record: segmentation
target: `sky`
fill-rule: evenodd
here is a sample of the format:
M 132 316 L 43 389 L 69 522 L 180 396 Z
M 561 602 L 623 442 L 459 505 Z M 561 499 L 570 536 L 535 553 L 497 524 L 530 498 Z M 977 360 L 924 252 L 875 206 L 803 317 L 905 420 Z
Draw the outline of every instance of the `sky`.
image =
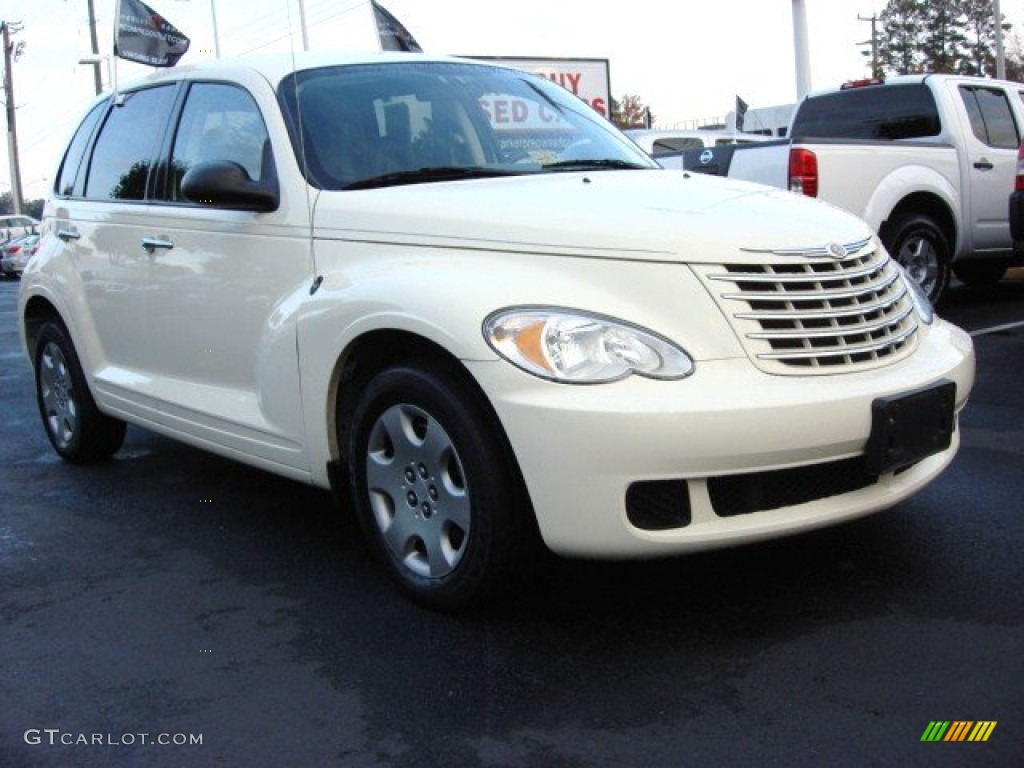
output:
M 659 127 L 680 127 L 689 121 L 724 117 L 739 96 L 752 108 L 792 104 L 797 97 L 793 44 L 792 0 L 637 0 L 519 0 L 497 3 L 484 0 L 379 0 L 408 29 L 427 53 L 550 58 L 608 58 L 613 97 L 634 94 L 650 107 Z M 1 0 L 0 20 L 23 23 L 23 29 L 12 40 L 26 44 L 13 72 L 23 198 L 44 197 L 63 147 L 94 95 L 93 68 L 78 61 L 91 52 L 87 0 Z M 214 10 L 221 57 L 302 48 L 300 10 L 304 11 L 310 50 L 379 49 L 368 0 L 184 0 L 144 0 L 192 40 L 182 64 L 214 56 Z M 857 19 L 881 12 L 886 0 L 804 0 L 807 17 L 812 88 L 822 88 L 867 75 L 869 59 L 862 54 L 871 35 L 871 23 Z M 101 54 L 111 51 L 115 0 L 94 0 Z M 1001 0 L 1001 10 L 1017 31 L 1024 25 L 1024 0 Z M 117 79 L 121 85 L 147 72 L 149 68 L 118 60 Z M 11 189 L 5 125 L 4 147 L 0 154 L 0 193 Z M 109 88 L 108 67 L 104 63 L 104 85 Z

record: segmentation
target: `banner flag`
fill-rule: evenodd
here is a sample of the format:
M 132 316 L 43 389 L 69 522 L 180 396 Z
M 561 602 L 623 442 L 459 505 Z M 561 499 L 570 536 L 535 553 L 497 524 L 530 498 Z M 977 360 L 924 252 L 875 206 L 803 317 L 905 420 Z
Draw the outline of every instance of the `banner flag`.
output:
M 376 2 L 371 0 L 371 2 L 378 31 L 380 46 L 383 51 L 401 51 L 422 53 L 423 50 L 408 30 L 389 12 Z
M 120 58 L 155 67 L 173 67 L 189 48 L 190 40 L 164 18 L 140 0 L 119 0 L 119 13 L 116 30 L 115 55 Z

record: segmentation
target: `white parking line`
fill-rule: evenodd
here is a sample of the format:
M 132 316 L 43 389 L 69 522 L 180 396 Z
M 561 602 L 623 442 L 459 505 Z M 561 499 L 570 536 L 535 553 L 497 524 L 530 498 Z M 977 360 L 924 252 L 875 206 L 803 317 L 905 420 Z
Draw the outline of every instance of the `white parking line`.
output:
M 1020 321 L 1016 322 L 972 331 L 970 333 L 971 337 L 978 336 L 1005 331 L 1024 327 L 1024 321 Z

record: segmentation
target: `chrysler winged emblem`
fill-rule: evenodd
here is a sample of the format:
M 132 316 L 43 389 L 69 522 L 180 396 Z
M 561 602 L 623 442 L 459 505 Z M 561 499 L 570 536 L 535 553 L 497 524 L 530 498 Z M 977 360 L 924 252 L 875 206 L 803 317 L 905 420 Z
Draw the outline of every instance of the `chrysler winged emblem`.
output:
M 873 238 L 869 236 L 863 239 L 843 244 L 836 242 L 830 242 L 820 246 L 784 248 L 759 248 L 741 247 L 741 251 L 756 253 L 770 253 L 781 256 L 798 256 L 808 258 L 828 257 L 836 261 L 841 261 L 851 256 L 858 254 L 872 243 Z
M 848 254 L 847 248 L 838 243 L 828 243 L 826 247 L 827 254 L 834 259 L 838 261 L 844 259 Z

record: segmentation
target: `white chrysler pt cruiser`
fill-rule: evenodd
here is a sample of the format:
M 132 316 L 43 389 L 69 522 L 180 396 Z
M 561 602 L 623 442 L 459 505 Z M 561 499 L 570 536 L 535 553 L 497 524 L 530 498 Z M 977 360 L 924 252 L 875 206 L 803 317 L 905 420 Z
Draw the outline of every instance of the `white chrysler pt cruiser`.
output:
M 56 451 L 71 463 L 104 460 L 120 449 L 127 421 L 342 495 L 356 512 L 375 551 L 404 591 L 426 605 L 451 611 L 477 602 L 519 577 L 534 542 L 564 555 L 612 558 L 656 556 L 748 542 L 843 521 L 891 506 L 933 480 L 952 459 L 959 443 L 957 416 L 972 388 L 975 361 L 969 337 L 940 319 L 863 222 L 831 207 L 773 189 L 664 170 L 574 96 L 538 76 L 470 61 L 408 54 L 308 54 L 181 67 L 152 76 L 95 102 L 70 140 L 44 211 L 43 239 L 21 282 L 19 320 L 45 430 Z

